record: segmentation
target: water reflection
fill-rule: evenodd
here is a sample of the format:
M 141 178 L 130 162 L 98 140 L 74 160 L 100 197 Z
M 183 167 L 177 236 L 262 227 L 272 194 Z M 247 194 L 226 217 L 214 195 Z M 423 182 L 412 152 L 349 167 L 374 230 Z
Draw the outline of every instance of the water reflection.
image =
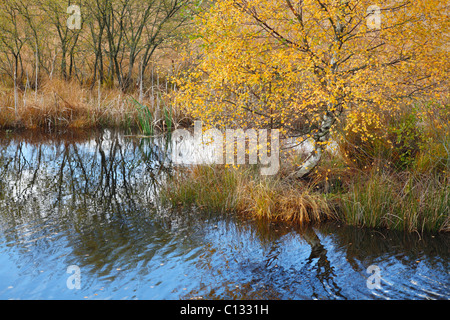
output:
M 169 211 L 159 207 L 156 198 L 159 184 L 170 173 L 166 139 L 135 139 L 113 130 L 87 133 L 66 133 L 62 135 L 0 136 L 0 298 L 43 299 L 121 299 L 355 299 L 391 298 L 450 299 L 448 235 L 422 235 L 360 229 L 330 224 L 306 228 L 298 228 L 239 217 L 192 211 Z M 376 264 L 381 268 L 382 290 L 368 290 L 366 267 Z M 66 285 L 68 265 L 78 265 L 81 271 L 81 290 L 69 290 Z

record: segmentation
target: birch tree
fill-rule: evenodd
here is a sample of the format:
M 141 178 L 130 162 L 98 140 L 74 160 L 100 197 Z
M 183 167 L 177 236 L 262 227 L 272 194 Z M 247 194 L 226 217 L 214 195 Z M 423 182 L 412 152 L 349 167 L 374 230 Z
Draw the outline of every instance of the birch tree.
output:
M 295 137 L 301 142 L 309 138 L 314 147 L 293 175 L 303 177 L 309 174 L 318 164 L 330 139 L 330 132 L 342 124 L 352 110 L 360 110 L 370 116 L 392 111 L 413 97 L 419 95 L 442 98 L 446 92 L 437 90 L 438 85 L 444 87 L 448 77 L 449 24 L 447 4 L 438 0 L 394 1 L 379 1 L 377 6 L 366 0 L 303 0 L 299 1 L 245 0 L 220 0 L 197 18 L 198 32 L 192 45 L 195 49 L 190 53 L 202 56 L 198 65 L 180 80 L 181 91 L 177 99 L 193 117 L 202 119 L 204 123 L 213 126 L 267 127 L 280 129 L 285 137 Z M 375 121 L 382 121 L 380 116 Z

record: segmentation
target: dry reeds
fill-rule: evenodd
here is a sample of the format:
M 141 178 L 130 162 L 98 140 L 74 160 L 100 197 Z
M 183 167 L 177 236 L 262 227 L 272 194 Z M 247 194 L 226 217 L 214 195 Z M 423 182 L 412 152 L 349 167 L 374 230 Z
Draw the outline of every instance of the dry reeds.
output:
M 314 193 L 305 185 L 300 185 L 295 186 L 286 184 L 275 177 L 263 177 L 258 175 L 250 168 L 240 168 L 217 166 L 200 165 L 193 168 L 179 171 L 163 186 L 160 194 L 163 204 L 170 204 L 175 207 L 194 205 L 203 209 L 226 212 L 232 211 L 249 217 L 277 221 L 283 221 L 302 225 L 324 221 L 332 218 L 336 218 L 334 209 L 330 201 L 318 193 Z
M 301 225 L 321 222 L 327 220 L 336 218 L 334 207 L 330 201 L 322 194 L 313 192 L 308 185 L 299 183 L 295 184 L 284 182 L 275 178 L 260 178 L 256 180 L 247 180 L 246 183 L 240 184 L 240 189 L 238 190 L 239 198 L 237 205 L 237 210 L 250 215 L 271 220 L 288 222 Z
M 405 172 L 396 175 L 383 172 L 374 173 L 356 177 L 348 193 L 344 195 L 341 209 L 344 218 L 349 224 L 368 227 L 379 227 L 406 231 L 410 232 L 414 231 L 421 232 L 425 231 L 434 232 L 450 232 L 450 180 L 448 175 L 439 176 L 425 175 L 417 175 Z
M 68 81 L 57 79 L 49 79 L 42 84 L 38 93 L 30 90 L 20 91 L 16 99 L 14 95 L 14 90 L 7 88 L 0 89 L 0 128 L 28 128 L 26 129 L 63 127 L 70 128 L 115 127 L 129 128 L 133 127 L 138 128 L 142 118 L 133 101 L 132 95 L 127 95 L 118 89 L 110 89 L 103 87 L 91 90 L 80 85 L 75 81 Z M 163 92 L 158 92 L 153 96 L 140 96 L 141 104 L 148 106 L 148 110 L 152 115 L 154 120 L 173 126 L 177 121 L 175 117 L 179 114 L 175 112 L 158 109 L 170 104 L 168 95 Z M 160 130 L 167 127 L 159 125 Z M 17 102 L 17 111 L 14 106 Z

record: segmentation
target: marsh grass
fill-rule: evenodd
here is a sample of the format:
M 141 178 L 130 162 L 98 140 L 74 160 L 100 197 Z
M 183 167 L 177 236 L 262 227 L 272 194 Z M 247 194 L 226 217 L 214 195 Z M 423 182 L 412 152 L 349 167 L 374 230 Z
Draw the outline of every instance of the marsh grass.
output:
M 200 165 L 189 169 L 177 170 L 161 189 L 160 198 L 163 204 L 169 204 L 173 207 L 186 206 L 195 206 L 202 209 L 224 212 L 234 212 L 252 218 L 276 221 L 283 221 L 301 225 L 319 222 L 334 218 L 336 213 L 332 204 L 322 194 L 314 193 L 304 184 L 290 185 L 275 177 L 264 177 L 259 175 L 252 166 L 242 167 Z
M 151 134 L 153 129 L 164 130 L 168 128 L 172 129 L 176 126 L 178 113 L 172 109 L 170 95 L 161 90 L 154 90 L 154 95 L 146 94 L 139 103 L 133 96 L 137 96 L 137 92 L 126 94 L 119 90 L 105 86 L 92 89 L 81 86 L 78 82 L 55 79 L 47 79 L 42 85 L 37 93 L 33 90 L 19 91 L 17 102 L 17 114 L 14 107 L 15 103 L 14 90 L 10 88 L 0 88 L 0 129 L 26 128 L 27 129 L 65 127 L 70 128 L 114 127 L 139 129 L 146 134 Z M 162 112 L 158 109 L 162 107 Z
M 130 98 L 130 100 L 134 105 L 136 107 L 138 124 L 141 131 L 144 135 L 149 135 L 149 136 L 154 134 L 155 127 L 155 123 L 154 118 L 151 111 L 149 110 L 148 106 L 142 104 L 135 99 L 134 98 Z
M 342 190 L 340 212 L 343 220 L 350 224 L 376 228 L 385 228 L 415 232 L 450 232 L 450 184 L 449 180 L 450 164 L 450 105 L 430 103 L 403 108 L 398 115 L 390 115 L 390 121 L 383 134 L 372 129 L 373 140 L 361 142 L 358 136 L 348 134 L 338 142 L 351 173 L 344 180 L 345 186 Z
M 247 183 L 241 185 L 241 190 L 239 193 L 238 211 L 255 217 L 278 221 L 282 221 L 302 225 L 312 223 L 319 223 L 336 217 L 333 204 L 323 194 L 312 191 L 308 185 L 304 184 L 293 184 L 271 177 L 262 177 L 258 179 L 247 181 Z
M 420 232 L 450 232 L 450 182 L 448 176 L 415 175 L 411 173 L 391 174 L 384 172 L 372 172 L 368 174 L 362 174 L 356 178 L 350 188 L 349 192 L 343 195 L 341 210 L 342 217 L 348 224 L 376 228 L 386 228 L 411 232 L 415 231 Z
M 257 166 L 215 166 L 201 165 L 188 168 L 176 169 L 172 177 L 163 184 L 160 195 L 164 204 L 173 207 L 195 207 L 206 210 L 238 213 L 250 218 L 285 222 L 298 225 L 314 224 L 329 220 L 334 220 L 361 227 L 384 228 L 409 232 L 429 232 L 433 233 L 450 231 L 450 177 L 444 166 L 441 171 L 429 171 L 425 173 L 412 170 L 395 171 L 392 167 L 384 165 L 386 159 L 374 162 L 373 166 L 364 170 L 347 165 L 345 158 L 337 154 L 327 153 L 322 163 L 308 179 L 299 180 L 290 178 L 288 173 L 296 167 L 295 157 L 286 158 L 278 175 L 272 176 L 260 176 Z
M 238 185 L 240 178 L 236 171 L 216 166 L 199 165 L 191 168 L 181 168 L 175 171 L 162 187 L 159 194 L 162 204 L 169 204 L 173 207 L 188 206 L 195 206 L 202 209 L 225 212 L 236 210 L 237 204 L 237 195 Z

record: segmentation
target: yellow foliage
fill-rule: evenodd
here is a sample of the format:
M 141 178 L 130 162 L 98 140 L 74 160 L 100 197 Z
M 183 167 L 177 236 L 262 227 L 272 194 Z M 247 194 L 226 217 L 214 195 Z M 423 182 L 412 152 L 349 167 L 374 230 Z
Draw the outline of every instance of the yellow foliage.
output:
M 398 1 L 378 0 L 378 5 L 382 10 L 380 29 L 371 29 L 366 22 L 368 18 L 367 8 L 374 3 L 370 0 L 322 1 L 305 0 L 300 2 L 264 0 L 220 0 L 196 18 L 198 33 L 192 44 L 202 56 L 197 66 L 177 81 L 181 89 L 176 99 L 192 117 L 214 126 L 265 127 L 279 128 L 283 134 L 305 134 L 305 127 L 318 141 L 317 134 L 325 115 L 333 117 L 334 126 L 355 110 L 365 116 L 368 125 L 379 127 L 381 119 L 374 110 L 381 112 L 393 110 L 414 94 L 428 95 L 436 99 L 445 98 L 446 91 L 434 90 L 436 84 L 445 88 L 449 70 L 448 39 L 449 21 L 444 2 L 436 0 Z M 365 139 L 371 136 L 364 125 L 358 131 Z

